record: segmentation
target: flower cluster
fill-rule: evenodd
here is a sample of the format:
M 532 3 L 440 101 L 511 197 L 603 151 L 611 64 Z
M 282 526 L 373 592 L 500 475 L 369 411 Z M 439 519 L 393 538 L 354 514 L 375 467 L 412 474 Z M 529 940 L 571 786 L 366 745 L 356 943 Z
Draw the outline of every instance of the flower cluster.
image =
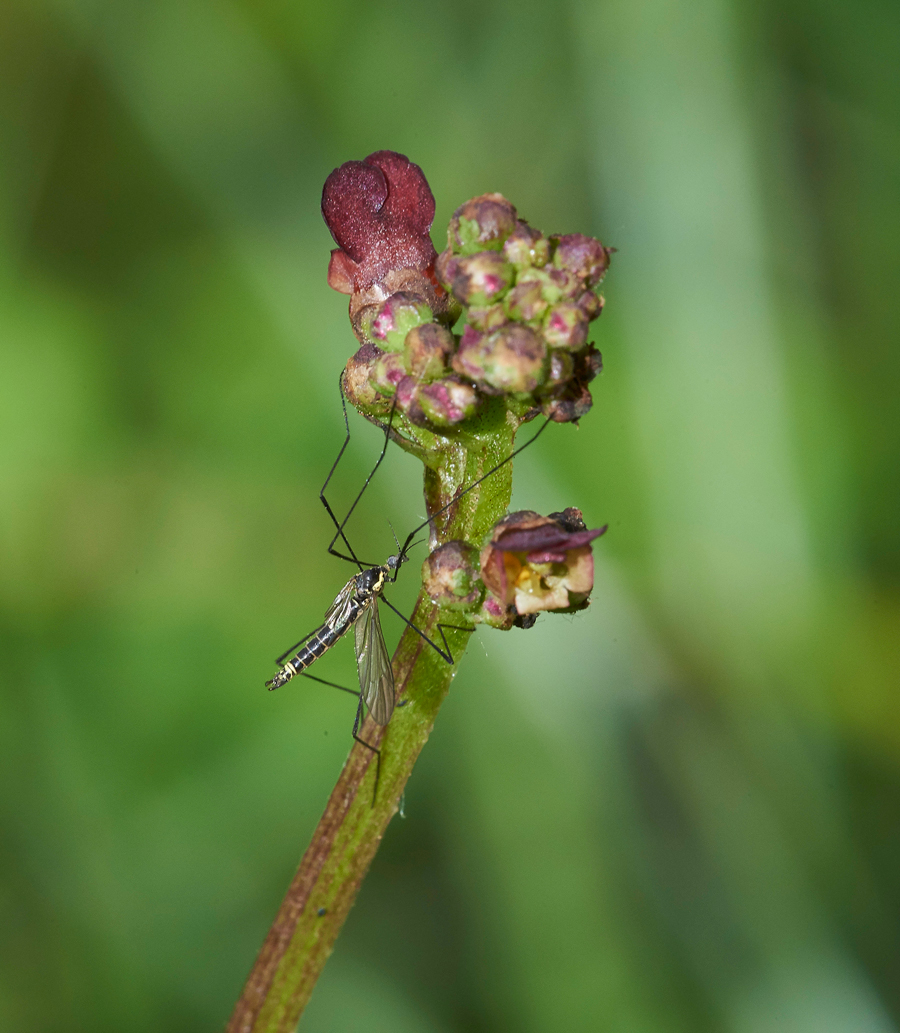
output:
M 428 236 L 435 203 L 421 170 L 401 155 L 380 151 L 361 162 L 348 162 L 330 175 L 323 196 L 323 213 L 337 243 L 329 269 L 329 285 L 351 295 L 350 318 L 362 346 L 349 362 L 343 383 L 350 400 L 365 413 L 378 417 L 395 408 L 417 426 L 433 429 L 453 427 L 474 415 L 490 396 L 501 396 L 519 418 L 541 412 L 559 423 L 578 420 L 592 406 L 588 384 L 602 368 L 600 354 L 588 340 L 589 324 L 598 317 L 604 304 L 593 289 L 608 271 L 610 251 L 597 240 L 580 234 L 545 236 L 518 218 L 515 207 L 500 194 L 487 194 L 465 203 L 453 214 L 448 231 L 448 248 L 438 257 Z M 461 314 L 466 318 L 460 335 L 452 331 Z
M 606 528 L 587 529 L 579 509 L 569 508 L 545 517 L 531 511 L 521 511 L 509 515 L 495 526 L 488 542 L 481 551 L 462 541 L 451 541 L 435 550 L 423 564 L 423 584 L 434 602 L 446 608 L 471 612 L 480 621 L 496 627 L 531 626 L 536 614 L 543 611 L 573 612 L 587 607 L 593 586 L 594 568 L 591 542 L 605 532 Z

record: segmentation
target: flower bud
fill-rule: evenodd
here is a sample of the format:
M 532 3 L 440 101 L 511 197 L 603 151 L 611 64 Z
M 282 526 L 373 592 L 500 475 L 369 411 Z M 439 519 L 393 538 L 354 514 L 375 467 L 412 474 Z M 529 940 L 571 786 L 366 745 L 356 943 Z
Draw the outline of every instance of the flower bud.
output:
M 592 397 L 587 385 L 602 371 L 602 355 L 591 343 L 573 356 L 574 368 L 571 378 L 557 389 L 543 392 L 546 399 L 542 406 L 543 414 L 556 422 L 576 422 L 592 408 Z M 553 351 L 552 355 L 570 354 L 562 351 Z
M 602 354 L 590 343 L 583 351 L 576 356 L 576 369 L 575 373 L 582 382 L 587 383 L 593 380 L 603 369 Z
M 570 302 L 562 302 L 549 309 L 543 320 L 542 332 L 545 339 L 551 348 L 565 348 L 572 351 L 578 351 L 587 341 L 588 321 L 577 304 Z
M 403 354 L 405 367 L 408 373 L 421 381 L 429 381 L 437 379 L 445 374 L 448 360 L 454 349 L 454 339 L 452 333 L 445 327 L 437 323 L 425 323 L 410 330 L 405 339 Z
M 486 250 L 499 251 L 516 226 L 516 208 L 499 193 L 490 193 L 471 199 L 457 209 L 452 216 L 448 229 L 448 245 L 457 254 L 467 255 Z
M 418 392 L 418 403 L 429 422 L 439 427 L 454 426 L 473 416 L 479 407 L 480 399 L 475 388 L 454 375 L 450 375 L 433 383 L 420 385 Z
M 408 375 L 401 378 L 396 387 L 395 402 L 397 408 L 414 426 L 427 427 L 428 421 L 420 403 L 420 384 L 417 378 Z
M 602 312 L 604 305 L 604 301 L 603 297 L 598 295 L 592 290 L 586 290 L 576 298 L 576 303 L 584 314 L 588 321 L 592 321 L 598 318 Z
M 593 584 L 594 570 L 591 541 L 604 533 L 607 527 L 589 531 L 576 521 L 577 510 L 573 509 L 545 518 L 529 510 L 511 514 L 495 526 L 490 542 L 481 552 L 482 580 L 501 608 L 512 609 L 520 616 L 543 611 L 570 611 L 586 607 Z
M 429 233 L 435 210 L 434 199 L 422 170 L 405 156 L 392 151 L 378 151 L 359 161 L 346 162 L 330 174 L 323 189 L 322 214 L 339 249 L 333 252 L 328 275 L 329 284 L 339 291 L 353 295 L 379 284 L 386 288 L 381 295 L 401 288 L 387 288 L 387 281 L 391 273 L 407 270 L 423 273 L 431 267 L 436 254 Z
M 514 278 L 514 270 L 500 253 L 488 251 L 483 251 L 457 259 L 452 265 L 453 273 L 450 289 L 459 302 L 467 306 L 481 307 L 490 305 L 501 298 L 511 285 Z M 450 262 L 445 264 L 449 271 Z
M 573 378 L 561 393 L 543 403 L 541 410 L 544 415 L 555 422 L 576 422 L 584 416 L 592 408 L 592 398 L 589 388 L 584 383 Z
M 506 309 L 502 303 L 497 303 L 493 305 L 481 308 L 469 308 L 466 313 L 466 323 L 480 331 L 487 331 L 496 329 L 505 324 L 508 320 Z
M 353 406 L 372 415 L 383 415 L 390 411 L 392 402 L 376 389 L 373 382 L 374 368 L 382 353 L 377 347 L 371 344 L 364 344 L 348 361 L 342 380 L 344 393 Z
M 480 605 L 484 594 L 484 585 L 481 579 L 478 550 L 462 540 L 452 540 L 439 547 L 424 562 L 422 568 L 423 587 L 434 603 L 450 610 L 470 610 Z
M 367 312 L 364 327 L 368 337 L 385 350 L 397 352 L 402 350 L 407 333 L 415 327 L 433 320 L 433 311 L 420 296 L 404 291 L 398 291 Z
M 576 298 L 583 291 L 583 287 L 575 277 L 567 271 L 548 266 L 542 269 L 533 268 L 522 271 L 517 280 L 516 287 L 524 288 L 525 284 L 537 286 L 531 288 L 537 290 L 544 301 L 551 305 Z
M 370 375 L 370 383 L 374 390 L 386 397 L 391 398 L 395 395 L 398 383 L 407 375 L 402 356 L 395 352 L 381 352 L 373 363 Z
M 553 264 L 558 268 L 569 271 L 589 286 L 593 286 L 602 280 L 608 268 L 610 251 L 602 245 L 600 241 L 582 234 L 577 233 L 557 236 L 550 238 L 555 245 Z
M 520 271 L 530 267 L 543 267 L 549 259 L 550 249 L 550 241 L 538 231 L 529 226 L 527 222 L 521 220 L 516 223 L 516 227 L 503 245 L 504 252 L 508 260 Z
M 552 349 L 549 354 L 548 375 L 545 383 L 538 393 L 542 396 L 552 396 L 559 393 L 562 388 L 572 379 L 575 367 L 575 361 L 571 353 L 562 349 Z
M 439 254 L 435 263 L 435 274 L 439 282 L 449 290 L 451 287 L 454 277 L 457 275 L 459 258 L 449 248 Z
M 544 299 L 541 282 L 537 280 L 526 280 L 516 284 L 506 297 L 505 302 L 510 318 L 516 321 L 529 322 L 541 320 L 548 307 L 548 302 Z
M 542 338 L 529 328 L 518 324 L 510 324 L 489 334 L 481 334 L 467 326 L 452 365 L 460 373 L 484 387 L 490 393 L 531 393 L 544 382 L 546 375 L 546 346 Z

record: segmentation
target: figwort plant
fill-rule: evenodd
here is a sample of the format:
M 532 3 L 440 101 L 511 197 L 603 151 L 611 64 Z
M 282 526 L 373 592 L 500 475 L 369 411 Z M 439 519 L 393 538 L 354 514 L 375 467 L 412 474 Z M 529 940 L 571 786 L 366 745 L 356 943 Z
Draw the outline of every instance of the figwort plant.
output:
M 367 744 L 353 747 L 228 1025 L 230 1033 L 287 1033 L 294 1030 L 390 820 L 398 810 L 404 787 L 476 625 L 529 628 L 541 611 L 572 612 L 587 606 L 594 579 L 591 541 L 606 529 L 588 530 L 575 507 L 545 517 L 529 511 L 508 514 L 516 431 L 537 416 L 558 423 L 576 423 L 591 407 L 590 383 L 601 369 L 601 357 L 588 337 L 604 303 L 594 290 L 607 271 L 611 249 L 582 234 L 545 235 L 520 218 L 514 206 L 500 194 L 486 194 L 464 203 L 450 218 L 447 249 L 438 255 L 430 238 L 435 202 L 421 169 L 398 153 L 382 151 L 338 167 L 325 182 L 321 211 L 336 243 L 328 268 L 328 285 L 350 297 L 349 317 L 359 345 L 340 378 L 344 393 L 362 415 L 383 428 L 388 438 L 423 462 L 430 552 L 422 567 L 423 588 L 391 663 L 398 708 L 384 725 L 369 716 L 358 731 Z M 452 629 L 452 662 L 426 642 L 435 639 L 440 624 Z M 344 517 L 333 540 L 347 546 Z M 374 805 L 372 788 L 380 753 L 380 778 Z

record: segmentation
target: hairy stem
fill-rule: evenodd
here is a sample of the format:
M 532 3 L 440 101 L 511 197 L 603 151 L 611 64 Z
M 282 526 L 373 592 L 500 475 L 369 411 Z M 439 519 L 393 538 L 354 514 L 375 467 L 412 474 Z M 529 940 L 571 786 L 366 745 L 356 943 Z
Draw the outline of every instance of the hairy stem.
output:
M 367 720 L 360 733 L 365 740 L 381 748 L 381 772 L 374 806 L 375 763 L 372 752 L 356 744 L 351 751 L 303 859 L 267 937 L 227 1028 L 230 1033 L 290 1033 L 294 1030 L 389 823 L 395 813 L 416 760 L 429 735 L 456 670 L 410 628 L 406 628 L 393 659 L 398 706 L 386 730 Z M 440 514 L 432 531 L 432 546 L 458 537 L 478 544 L 508 509 L 513 481 L 510 462 L 441 514 L 461 491 L 510 455 L 517 423 L 498 407 L 490 408 L 464 437 L 442 438 L 430 454 L 424 483 L 428 515 Z M 440 641 L 438 623 L 473 628 L 464 614 L 439 609 L 421 592 L 411 621 L 432 639 Z M 446 632 L 454 659 L 458 662 L 472 634 L 454 629 Z

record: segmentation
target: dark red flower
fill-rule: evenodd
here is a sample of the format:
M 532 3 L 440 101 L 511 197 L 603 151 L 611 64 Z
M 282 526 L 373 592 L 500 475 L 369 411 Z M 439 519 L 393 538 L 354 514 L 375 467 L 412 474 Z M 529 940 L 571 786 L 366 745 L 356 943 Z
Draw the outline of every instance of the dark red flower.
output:
M 408 269 L 429 270 L 437 256 L 429 234 L 435 211 L 434 199 L 422 170 L 403 155 L 386 150 L 373 153 L 363 160 L 346 162 L 329 175 L 323 189 L 322 214 L 338 247 L 332 254 L 328 276 L 329 285 L 342 293 L 351 294 L 364 290 L 383 279 L 390 271 Z

